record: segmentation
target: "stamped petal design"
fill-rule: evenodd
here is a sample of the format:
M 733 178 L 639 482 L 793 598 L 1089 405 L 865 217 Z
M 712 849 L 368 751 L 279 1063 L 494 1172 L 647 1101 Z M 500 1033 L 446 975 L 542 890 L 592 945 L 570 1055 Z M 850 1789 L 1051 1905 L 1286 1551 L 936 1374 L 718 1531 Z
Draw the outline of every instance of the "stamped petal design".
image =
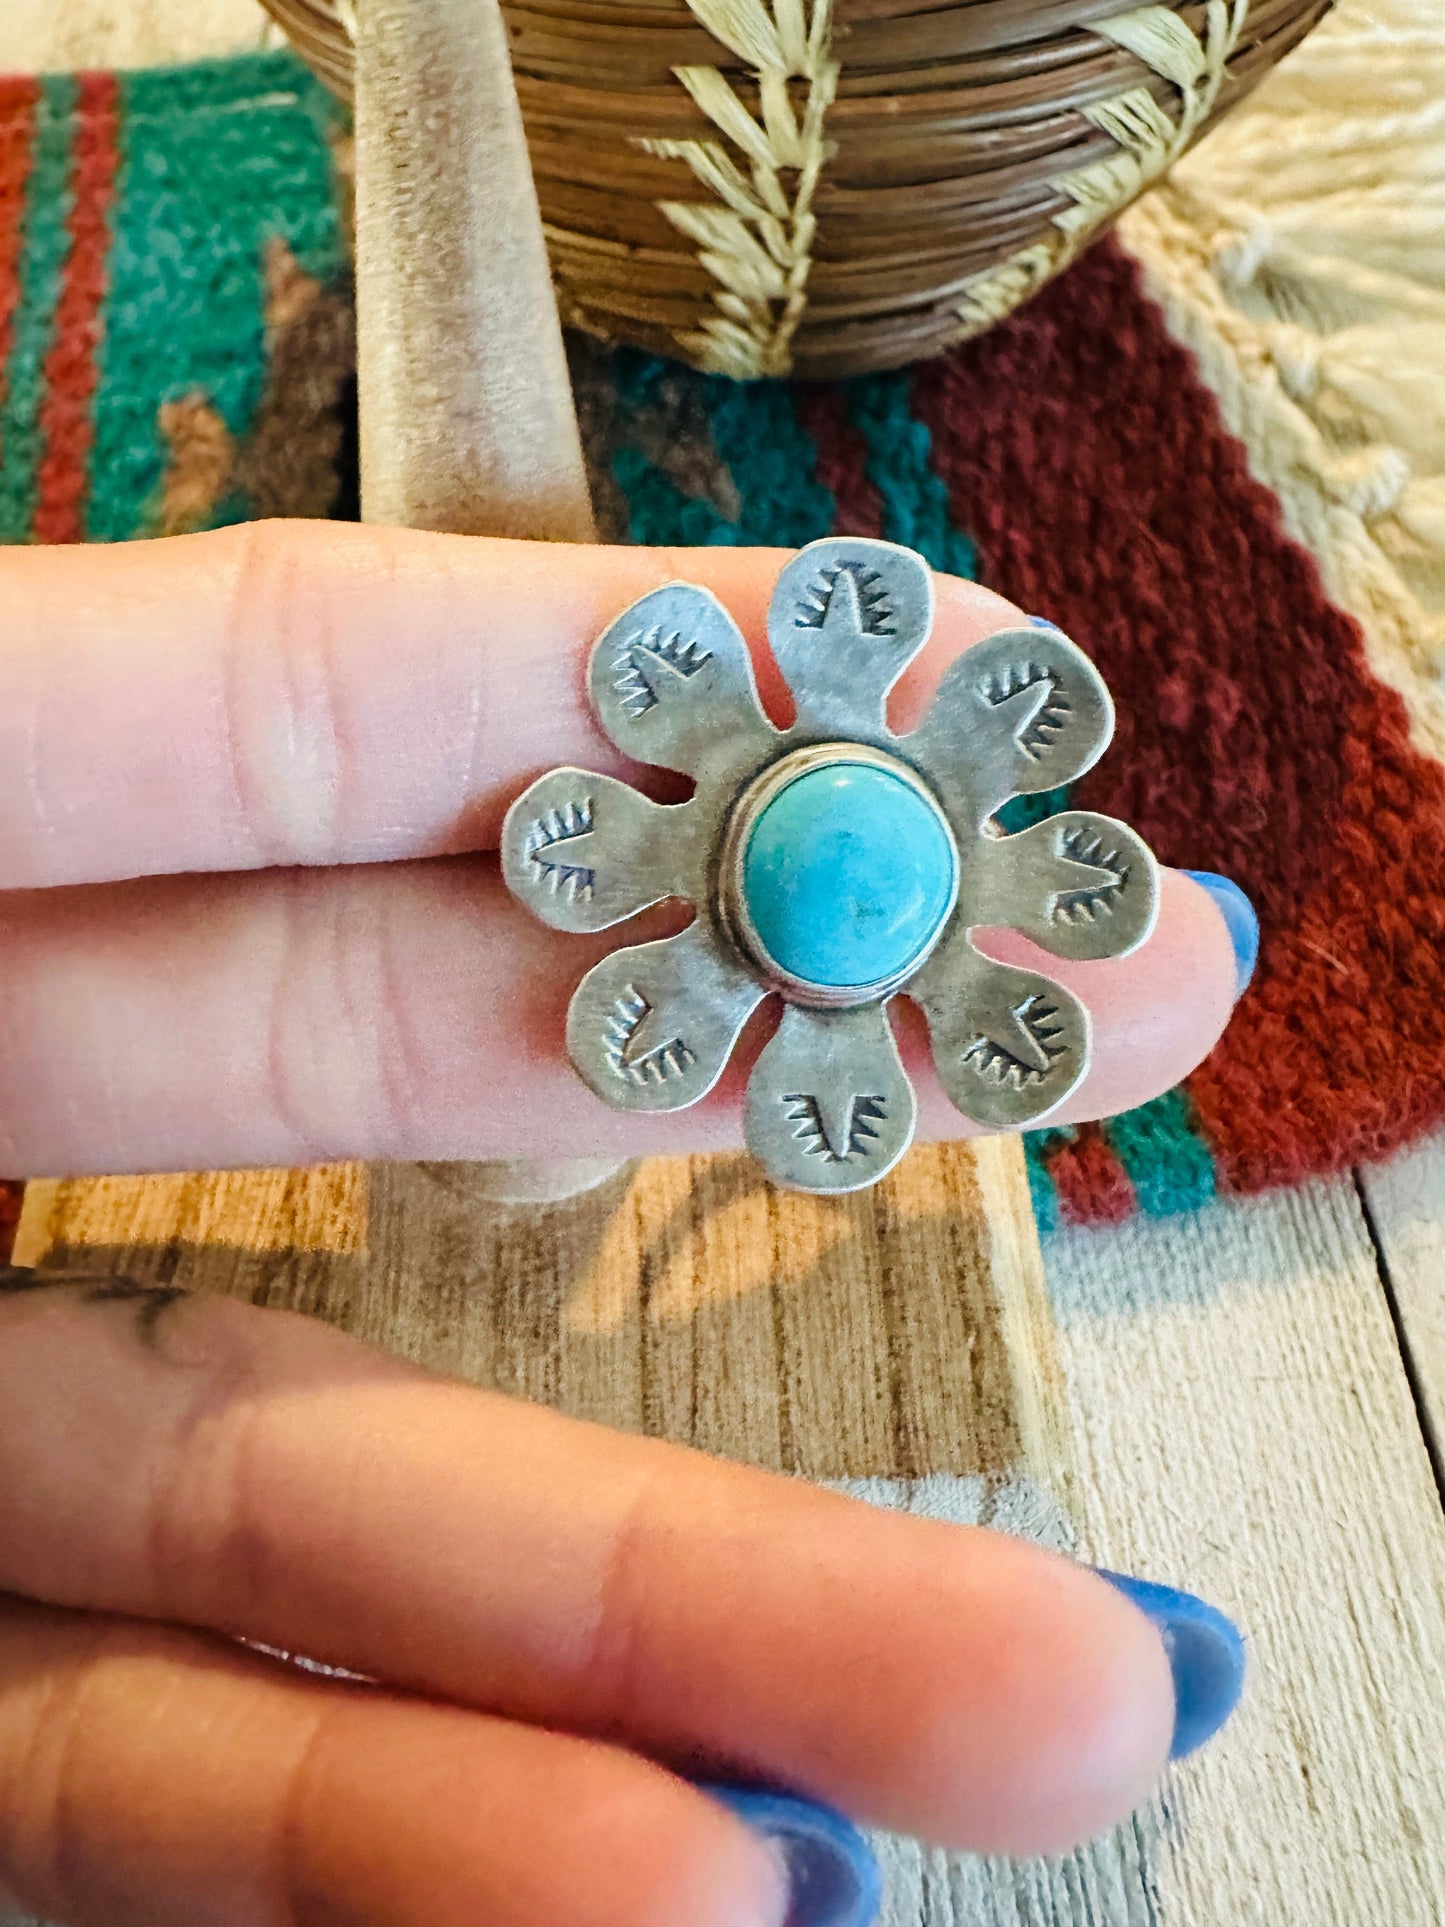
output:
M 591 700 L 602 725 L 618 748 L 637 761 L 698 777 L 752 770 L 777 748 L 777 736 L 759 704 L 749 651 L 732 616 L 709 591 L 692 585 L 671 582 L 636 601 L 603 632 L 592 652 L 589 670 Z
M 1084 1007 L 1069 992 L 1042 975 L 998 963 L 977 953 L 958 931 L 907 988 L 928 1017 L 936 1068 L 949 1099 L 969 1118 L 992 1129 L 1021 1129 L 1043 1118 L 1074 1090 L 1087 1069 L 1090 1024 Z
M 1083 811 L 1065 811 L 1012 836 L 980 838 L 968 878 L 968 916 L 973 925 L 1012 927 L 1056 955 L 1074 960 L 1126 956 L 1149 936 L 1157 919 L 1159 891 L 1157 860 L 1135 831 L 1115 819 Z
M 507 812 L 501 837 L 502 875 L 510 888 L 544 923 L 568 932 L 594 932 L 609 927 L 670 896 L 696 901 L 705 889 L 710 821 L 701 819 L 692 802 L 668 806 L 657 804 L 614 778 L 564 766 L 550 772 L 530 786 Z
M 748 1084 L 745 1118 L 746 1144 L 778 1182 L 809 1192 L 847 1192 L 869 1187 L 899 1160 L 912 1142 L 917 1105 L 882 1004 L 827 1011 L 785 1004 L 780 1026 L 761 1054 Z
M 781 571 L 769 609 L 769 642 L 797 704 L 797 729 L 815 739 L 834 736 L 876 741 L 884 732 L 887 693 L 927 639 L 933 620 L 934 593 L 931 573 L 917 553 L 868 538 L 836 537 L 809 544 Z
M 704 916 L 678 935 L 611 953 L 582 978 L 568 1012 L 567 1041 L 571 1059 L 588 1086 L 611 1106 L 632 1111 L 667 1111 L 685 1108 L 702 1098 L 717 1082 L 745 1022 L 766 993 L 756 979 L 721 948 Z
M 904 752 L 932 783 L 961 831 L 977 830 L 1010 796 L 1042 792 L 1074 780 L 1096 762 L 1111 737 L 1115 713 L 1108 690 L 1090 659 L 1060 632 L 1030 627 L 997 633 L 960 656 L 946 673 L 923 725 L 903 744 Z

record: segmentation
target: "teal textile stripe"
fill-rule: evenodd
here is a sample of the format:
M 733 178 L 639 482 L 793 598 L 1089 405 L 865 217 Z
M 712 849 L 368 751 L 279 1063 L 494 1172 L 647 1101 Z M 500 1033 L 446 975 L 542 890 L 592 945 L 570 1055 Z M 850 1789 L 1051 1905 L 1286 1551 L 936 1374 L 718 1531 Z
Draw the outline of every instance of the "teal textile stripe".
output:
M 737 525 L 727 520 L 708 500 L 687 495 L 638 448 L 628 445 L 615 452 L 612 471 L 628 502 L 628 536 L 633 543 L 643 546 L 725 546 L 740 543 Z
M 736 540 L 745 545 L 796 547 L 828 534 L 836 512 L 833 493 L 816 478 L 816 446 L 798 422 L 791 389 L 774 381 L 742 384 L 720 377 L 701 377 L 703 400 L 717 452 L 730 470 L 743 505 Z
M 1146 1215 L 1160 1217 L 1193 1210 L 1215 1198 L 1217 1187 L 1213 1158 L 1196 1124 L 1187 1091 L 1178 1086 L 1151 1102 L 1110 1119 L 1103 1129 L 1134 1186 L 1139 1207 Z
M 1046 1127 L 1023 1135 L 1026 1169 L 1035 1218 L 1041 1237 L 1057 1231 L 1060 1221 L 1060 1206 L 1057 1188 L 1048 1168 L 1048 1156 L 1060 1145 L 1072 1141 L 1075 1134 L 1072 1127 Z
M 913 414 L 911 402 L 913 385 L 911 371 L 897 371 L 858 378 L 847 384 L 849 417 L 867 442 L 866 471 L 882 498 L 885 538 L 916 549 L 939 571 L 974 579 L 977 573 L 977 555 L 972 541 L 952 521 L 946 486 L 934 467 L 932 436 L 927 424 Z
M 628 500 L 630 539 L 640 544 L 799 546 L 829 532 L 835 511 L 832 492 L 817 480 L 815 444 L 798 422 L 791 391 L 776 383 L 740 384 L 723 377 L 701 375 L 636 351 L 620 350 L 614 360 L 620 413 L 634 417 L 672 405 L 685 394 L 709 430 L 714 453 L 730 475 L 740 505 L 736 520 L 723 515 L 711 501 L 686 493 L 636 445 L 626 445 L 613 456 L 613 471 Z
M 54 318 L 70 243 L 66 222 L 72 204 L 69 183 L 76 85 L 70 76 L 50 76 L 41 81 L 21 244 L 19 289 L 3 401 L 0 405 L 0 542 L 28 542 L 32 536 L 40 446 L 39 418 L 45 390 L 45 361 L 52 342 Z
M 169 455 L 158 417 L 163 403 L 195 396 L 216 410 L 233 436 L 242 437 L 252 421 L 265 377 L 266 249 L 283 241 L 305 272 L 326 280 L 343 268 L 344 251 L 329 139 L 340 112 L 326 91 L 292 54 L 281 52 L 124 75 L 121 84 L 121 157 L 104 334 L 101 346 L 88 533 L 95 540 L 124 539 L 150 531 Z M 243 516 L 246 507 L 237 497 L 230 506 L 231 520 Z

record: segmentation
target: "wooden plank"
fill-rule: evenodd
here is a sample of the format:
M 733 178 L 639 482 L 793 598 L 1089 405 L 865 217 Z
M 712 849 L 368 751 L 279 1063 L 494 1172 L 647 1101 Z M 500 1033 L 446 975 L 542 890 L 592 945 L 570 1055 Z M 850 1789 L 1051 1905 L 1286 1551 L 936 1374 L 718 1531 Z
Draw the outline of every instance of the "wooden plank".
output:
M 1438 1478 L 1445 1472 L 1445 1134 L 1412 1147 L 1387 1164 L 1364 1169 L 1356 1174 L 1392 1295 L 1400 1334 L 1407 1351 L 1420 1410 L 1430 1440 Z
M 1346 1181 L 1248 1205 L 1218 1206 L 1189 1220 L 1051 1240 L 1048 1258 L 1073 1417 L 1084 1541 L 1103 1563 L 1192 1587 L 1234 1613 L 1247 1633 L 1252 1667 L 1244 1706 L 1216 1745 L 1179 1771 L 1168 1795 L 1168 1849 L 1155 1860 L 1159 1921 L 1195 1927 L 1271 1922 L 1271 1927 L 1433 1927 L 1445 1917 L 1445 1524 L 1355 1188 Z
M 155 1244 L 174 1239 L 194 1245 L 227 1245 L 266 1251 L 293 1249 L 355 1254 L 365 1247 L 368 1218 L 368 1198 L 365 1166 L 342 1163 L 301 1172 L 283 1170 L 95 1179 L 80 1185 L 40 1180 L 27 1186 L 11 1259 L 18 1265 L 38 1265 L 58 1241 L 74 1248 L 109 1244 L 123 1226 L 126 1243 Z
M 178 1179 L 87 1179 L 31 1187 L 21 1225 L 20 1260 L 50 1268 L 103 1266 L 316 1313 L 422 1362 L 596 1419 L 812 1477 L 1023 1476 L 1062 1499 L 1068 1487 L 1063 1398 L 1037 1243 L 1026 1235 L 1027 1186 L 1015 1140 L 919 1148 L 875 1191 L 831 1199 L 776 1192 L 744 1155 L 644 1160 L 630 1176 L 546 1210 L 497 1210 L 487 1202 L 483 1165 L 376 1166 L 364 1200 L 345 1167 L 309 1178 L 332 1186 L 334 1212 L 306 1221 L 309 1204 L 284 1172 Z

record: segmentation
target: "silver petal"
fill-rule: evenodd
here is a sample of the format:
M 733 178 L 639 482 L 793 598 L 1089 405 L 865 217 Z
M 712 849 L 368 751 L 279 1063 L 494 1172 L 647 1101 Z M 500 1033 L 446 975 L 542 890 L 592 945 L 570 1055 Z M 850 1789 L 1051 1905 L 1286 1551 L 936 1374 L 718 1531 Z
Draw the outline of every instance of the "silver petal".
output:
M 1043 1118 L 1074 1090 L 1086 1072 L 1089 1055 L 1089 1018 L 1077 998 L 1045 976 L 995 962 L 978 954 L 958 930 L 907 987 L 928 1018 L 936 1068 L 948 1097 L 968 1118 L 993 1129 L 1020 1129 Z
M 600 636 L 590 658 L 589 685 L 594 708 L 607 734 L 624 753 L 641 762 L 698 777 L 749 771 L 777 749 L 777 736 L 759 704 L 749 651 L 732 616 L 709 590 L 673 582 L 638 599 Z
M 503 876 L 514 894 L 543 921 L 560 930 L 579 932 L 601 931 L 672 895 L 695 901 L 705 888 L 709 823 L 702 821 L 692 801 L 672 806 L 659 805 L 614 778 L 563 766 L 535 781 L 511 807 L 504 822 L 501 841 Z
M 948 810 L 962 817 L 961 829 L 975 830 L 1012 796 L 1042 792 L 1074 780 L 1096 762 L 1113 735 L 1114 707 L 1103 680 L 1089 658 L 1062 633 L 1029 627 L 997 633 L 960 656 L 945 674 L 924 723 L 904 744 L 904 751 L 934 785 Z
M 862 538 L 832 537 L 807 545 L 781 572 L 770 603 L 769 643 L 797 703 L 797 731 L 817 738 L 835 735 L 876 740 L 885 730 L 886 695 L 927 639 L 933 622 L 934 593 L 931 573 L 919 555 L 893 544 Z
M 967 883 L 967 912 L 971 925 L 1013 927 L 1056 955 L 1074 960 L 1127 956 L 1150 935 L 1157 917 L 1159 896 L 1158 865 L 1151 851 L 1134 831 L 1114 818 L 1083 811 L 1065 811 L 1010 837 L 983 837 L 977 843 Z
M 572 1061 L 588 1086 L 611 1106 L 634 1111 L 669 1111 L 685 1108 L 701 1098 L 717 1083 L 744 1023 L 766 993 L 757 980 L 723 950 L 705 917 L 675 936 L 618 950 L 601 961 L 583 978 L 568 1009 L 567 1042 Z
M 785 1004 L 780 1026 L 759 1057 L 748 1086 L 745 1121 L 747 1145 L 778 1183 L 814 1193 L 842 1193 L 868 1187 L 891 1168 L 910 1146 L 916 1119 L 916 1099 L 897 1050 L 884 1005 L 875 1004 L 827 1012 Z

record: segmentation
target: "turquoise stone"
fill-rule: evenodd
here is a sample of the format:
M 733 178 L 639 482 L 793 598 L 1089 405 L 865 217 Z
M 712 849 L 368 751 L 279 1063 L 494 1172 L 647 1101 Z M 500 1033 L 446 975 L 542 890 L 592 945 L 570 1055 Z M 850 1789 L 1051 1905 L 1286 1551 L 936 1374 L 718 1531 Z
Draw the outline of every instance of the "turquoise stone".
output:
M 802 772 L 765 805 L 747 840 L 742 858 L 741 895 L 759 940 L 774 962 L 795 978 L 828 989 L 860 988 L 898 976 L 924 957 L 950 910 L 956 887 L 957 853 L 937 809 L 904 780 L 875 765 L 839 761 Z

